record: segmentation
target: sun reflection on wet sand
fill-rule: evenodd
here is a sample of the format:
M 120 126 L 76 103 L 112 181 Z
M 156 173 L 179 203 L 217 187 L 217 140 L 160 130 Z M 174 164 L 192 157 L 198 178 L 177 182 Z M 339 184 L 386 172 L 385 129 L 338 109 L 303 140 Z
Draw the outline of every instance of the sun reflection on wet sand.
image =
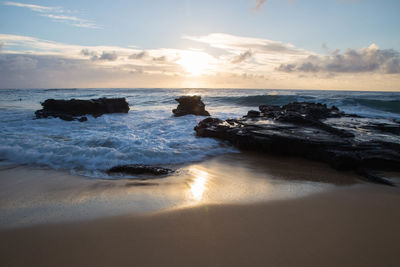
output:
M 129 179 L 108 180 L 86 179 L 65 172 L 30 168 L 23 166 L 7 170 L 1 170 L 0 189 L 0 210 L 1 216 L 0 225 L 23 225 L 32 223 L 65 221 L 80 218 L 92 218 L 122 214 L 135 214 L 160 212 L 201 205 L 246 203 L 295 198 L 331 189 L 336 186 L 326 182 L 319 182 L 323 176 L 328 181 L 347 181 L 358 178 L 351 174 L 345 174 L 328 169 L 325 165 L 306 161 L 287 159 L 283 161 L 279 158 L 246 154 L 228 154 L 188 166 L 183 166 L 177 173 L 162 179 L 141 180 Z
M 194 180 L 190 185 L 190 190 L 192 198 L 196 201 L 201 201 L 203 197 L 204 192 L 206 189 L 207 179 L 208 181 L 209 176 L 207 172 L 199 169 L 195 167 L 194 167 L 189 170 L 194 174 Z

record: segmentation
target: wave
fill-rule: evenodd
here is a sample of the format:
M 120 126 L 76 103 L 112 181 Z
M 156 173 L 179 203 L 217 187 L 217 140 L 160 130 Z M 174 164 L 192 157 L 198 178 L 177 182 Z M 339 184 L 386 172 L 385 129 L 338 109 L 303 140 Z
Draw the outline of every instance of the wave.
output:
M 231 89 L 227 90 L 173 89 L 81 89 L 51 89 L 47 90 L 4 90 L 0 92 L 0 158 L 10 162 L 38 166 L 47 166 L 52 168 L 83 172 L 90 176 L 104 176 L 103 170 L 121 164 L 144 164 L 159 165 L 176 164 L 201 160 L 206 157 L 234 151 L 232 147 L 213 139 L 196 137 L 193 128 L 202 118 L 194 116 L 172 117 L 171 110 L 177 106 L 176 98 L 183 95 L 201 95 L 208 111 L 215 117 L 223 119 L 243 116 L 250 109 L 257 109 L 260 104 L 283 105 L 295 101 L 320 102 L 330 106 L 334 105 L 347 113 L 352 113 L 368 117 L 392 118 L 400 120 L 400 93 L 355 92 L 276 90 L 241 90 Z M 41 108 L 39 103 L 48 98 L 68 99 L 73 98 L 96 98 L 99 97 L 126 97 L 131 109 L 128 114 L 110 114 L 95 118 L 88 116 L 88 121 L 84 123 L 62 121 L 58 119 L 33 120 L 34 111 Z
M 265 104 L 274 105 L 283 105 L 291 102 L 298 101 L 314 101 L 316 98 L 313 96 L 286 95 L 273 94 L 269 94 L 265 95 L 261 95 L 239 96 L 228 96 L 204 97 L 205 101 L 209 101 L 211 103 L 228 104 L 232 104 L 236 105 L 253 107 Z
M 228 106 L 232 105 L 248 107 L 257 107 L 264 104 L 273 105 L 283 105 L 292 102 L 317 102 L 329 105 L 330 106 L 334 105 L 344 110 L 349 110 L 349 107 L 358 114 L 363 114 L 370 113 L 371 115 L 375 112 L 377 115 L 381 112 L 386 114 L 391 113 L 397 117 L 400 113 L 400 94 L 370 94 L 364 93 L 362 94 L 354 93 L 346 95 L 329 93 L 309 92 L 306 95 L 301 92 L 297 94 L 276 94 L 274 91 L 267 94 L 240 96 L 215 96 L 205 97 L 205 101 L 210 103 L 212 105 L 219 105 Z
M 383 111 L 393 113 L 400 114 L 400 100 L 394 99 L 396 100 L 380 100 L 376 99 L 358 98 L 353 98 L 351 99 L 347 99 L 343 101 L 345 106 L 346 105 L 355 105 L 362 106 L 373 109 L 379 111 Z
M 88 121 L 84 123 L 63 121 L 59 119 L 51 119 L 33 120 L 31 112 L 21 111 L 17 113 L 9 112 L 0 112 L 0 157 L 14 163 L 50 167 L 56 169 L 61 169 L 77 171 L 88 176 L 97 176 L 106 177 L 105 172 L 100 172 L 117 165 L 134 164 L 164 165 L 198 161 L 210 156 L 236 151 L 230 146 L 223 145 L 216 140 L 208 138 L 197 138 L 192 128 L 199 122 L 197 116 L 188 116 L 176 118 L 171 116 L 170 110 L 142 111 L 136 110 L 127 114 L 107 114 L 98 118 L 88 117 Z

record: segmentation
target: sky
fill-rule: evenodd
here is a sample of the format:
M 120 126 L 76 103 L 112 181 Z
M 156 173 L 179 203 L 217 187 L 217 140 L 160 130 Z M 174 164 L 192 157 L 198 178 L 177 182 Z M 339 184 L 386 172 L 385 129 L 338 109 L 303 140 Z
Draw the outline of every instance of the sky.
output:
M 94 1 L 73 0 L 65 1 L 0 1 L 0 88 L 224 88 L 307 89 L 366 90 L 400 91 L 400 0 L 390 0 L 215 0 L 211 1 L 177 0 L 164 1 L 158 0 L 136 1 L 132 0 Z

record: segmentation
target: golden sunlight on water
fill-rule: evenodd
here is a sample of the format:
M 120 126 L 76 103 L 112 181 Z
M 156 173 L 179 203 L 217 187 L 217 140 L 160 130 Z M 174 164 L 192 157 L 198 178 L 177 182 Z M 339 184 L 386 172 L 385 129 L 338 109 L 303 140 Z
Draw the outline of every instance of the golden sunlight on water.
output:
M 194 176 L 194 180 L 190 185 L 190 190 L 192 198 L 196 201 L 201 201 L 203 197 L 204 192 L 207 188 L 207 182 L 209 178 L 209 174 L 206 171 L 198 169 L 197 167 L 193 167 L 189 170 Z

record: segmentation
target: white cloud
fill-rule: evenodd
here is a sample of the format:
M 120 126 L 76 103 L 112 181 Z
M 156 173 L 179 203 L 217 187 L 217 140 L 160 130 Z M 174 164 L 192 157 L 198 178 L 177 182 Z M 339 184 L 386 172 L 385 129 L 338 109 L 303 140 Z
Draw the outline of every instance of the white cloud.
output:
M 291 44 L 266 39 L 246 37 L 220 33 L 213 33 L 202 36 L 184 36 L 183 38 L 191 41 L 204 43 L 208 45 L 212 48 L 217 48 L 219 53 L 218 59 L 219 59 L 216 69 L 238 75 L 245 73 L 255 75 L 273 72 L 281 63 L 302 59 L 313 54 L 312 52 L 297 48 Z M 251 57 L 251 61 L 247 60 Z
M 255 52 L 267 53 L 272 54 L 293 54 L 302 55 L 309 54 L 311 52 L 296 48 L 293 44 L 287 43 L 283 43 L 278 41 L 274 41 L 266 39 L 247 37 L 237 36 L 228 34 L 218 33 L 207 34 L 209 35 L 199 36 L 185 36 L 182 38 L 194 41 L 199 42 L 205 43 L 212 47 L 217 48 L 224 49 L 230 51 L 240 51 L 244 52 L 250 49 Z
M 50 18 L 56 21 L 61 22 L 78 27 L 87 28 L 92 28 L 96 29 L 99 28 L 96 24 L 88 20 L 76 17 L 76 16 L 59 15 L 49 14 L 41 14 L 41 16 Z
M 30 9 L 32 11 L 41 13 L 40 16 L 46 17 L 58 22 L 64 23 L 70 25 L 77 27 L 86 28 L 95 28 L 93 29 L 100 28 L 95 23 L 89 20 L 81 18 L 74 16 L 66 15 L 64 14 L 69 12 L 61 7 L 41 6 L 42 5 L 29 4 L 14 2 L 10 2 L 6 1 L 8 2 L 3 2 L 3 5 L 12 6 Z
M 397 90 L 400 83 L 400 64 L 399 53 L 393 50 L 383 50 L 375 45 L 359 50 L 350 49 L 344 53 L 337 51 L 328 56 L 319 55 L 281 42 L 262 39 L 219 34 L 213 34 L 192 38 L 206 43 L 218 50 L 217 55 L 213 55 L 216 49 L 205 48 L 201 50 L 168 48 L 146 49 L 133 47 L 103 46 L 85 46 L 61 43 L 25 36 L 0 34 L 0 42 L 3 46 L 0 56 L 0 88 L 98 87 L 217 87 L 319 89 L 361 89 Z M 336 79 L 332 79 L 331 73 L 336 74 Z M 200 73 L 197 77 L 194 73 Z M 224 41 L 223 36 L 227 37 Z
M 26 8 L 36 12 L 62 12 L 62 8 L 60 7 L 56 7 L 42 6 L 33 4 L 29 4 L 14 2 L 7 1 L 2 3 L 5 5 L 10 6 L 12 6 Z
M 310 56 L 305 59 L 290 63 L 281 64 L 276 70 L 287 72 L 312 72 L 351 73 L 374 72 L 379 72 L 389 74 L 400 73 L 400 53 L 391 49 L 385 49 L 381 50 L 376 44 L 373 44 L 368 47 L 360 50 L 348 49 L 345 53 L 341 54 L 338 50 L 327 56 L 322 56 L 314 55 Z
M 136 69 L 140 69 L 144 72 L 159 72 L 177 74 L 183 73 L 181 67 L 176 61 L 187 51 L 179 49 L 167 49 L 163 48 L 157 49 L 141 50 L 115 46 L 84 46 L 67 44 L 49 41 L 26 36 L 0 34 L 0 43 L 4 43 L 3 55 L 22 55 L 43 57 L 52 58 L 60 58 L 71 60 L 78 60 L 84 62 L 91 62 L 84 66 L 94 66 L 102 68 L 114 68 L 122 71 Z
M 82 59 L 85 55 L 85 53 L 91 53 L 100 54 L 104 51 L 117 51 L 120 55 L 124 56 L 128 56 L 135 52 L 139 52 L 140 50 L 133 49 L 114 46 L 84 46 L 61 43 L 45 40 L 27 36 L 0 34 L 0 42 L 4 43 L 5 47 L 7 47 L 7 53 L 24 53 L 46 55 L 58 55 L 64 57 Z

